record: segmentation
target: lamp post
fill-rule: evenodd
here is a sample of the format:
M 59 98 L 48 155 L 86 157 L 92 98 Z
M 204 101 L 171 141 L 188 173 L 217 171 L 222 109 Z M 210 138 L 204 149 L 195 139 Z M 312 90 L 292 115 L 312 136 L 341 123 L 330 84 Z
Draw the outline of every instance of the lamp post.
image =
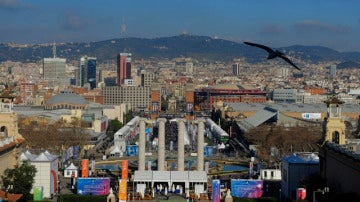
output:
M 317 192 L 320 193 L 324 194 L 329 192 L 329 187 L 325 187 L 322 189 L 314 190 L 313 193 L 313 202 L 316 202 L 316 194 Z

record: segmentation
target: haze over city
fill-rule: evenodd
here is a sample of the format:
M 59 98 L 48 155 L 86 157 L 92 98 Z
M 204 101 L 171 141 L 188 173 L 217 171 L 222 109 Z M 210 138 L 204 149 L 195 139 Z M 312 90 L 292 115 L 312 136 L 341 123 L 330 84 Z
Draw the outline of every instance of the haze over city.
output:
M 216 0 L 202 1 L 178 0 L 169 1 L 163 0 L 148 1 L 144 0 L 102 1 L 80 1 L 8 0 L 0 0 L 0 43 L 42 43 L 65 42 L 79 42 L 98 41 L 123 37 L 132 37 L 151 38 L 177 35 L 183 33 L 216 37 L 238 42 L 247 41 L 259 42 L 274 47 L 279 47 L 295 45 L 320 45 L 340 51 L 360 51 L 360 42 L 357 38 L 360 34 L 360 16 L 358 10 L 360 2 L 353 0 L 343 1 L 339 0 L 319 1 L 313 1 L 307 0 L 290 2 L 285 0 L 263 1 L 259 0 L 225 1 Z

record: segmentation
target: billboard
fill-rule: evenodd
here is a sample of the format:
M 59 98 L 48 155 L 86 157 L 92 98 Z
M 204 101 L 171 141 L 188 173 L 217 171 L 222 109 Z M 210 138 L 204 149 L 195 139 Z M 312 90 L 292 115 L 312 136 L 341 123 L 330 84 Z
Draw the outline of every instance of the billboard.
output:
M 153 102 L 152 105 L 152 114 L 158 114 L 159 110 L 159 103 L 157 102 Z
M 33 201 L 42 201 L 43 199 L 43 187 L 41 186 L 36 186 L 35 188 L 34 186 L 33 193 Z
M 312 119 L 321 119 L 321 113 L 302 113 L 302 118 L 305 119 L 309 119 L 307 120 Z
M 110 186 L 110 178 L 78 178 L 77 187 L 77 194 L 84 195 L 107 195 L 109 194 Z
M 231 182 L 231 190 L 232 196 L 236 197 L 251 198 L 259 198 L 262 196 L 263 192 L 263 181 L 261 180 L 241 179 L 232 179 Z

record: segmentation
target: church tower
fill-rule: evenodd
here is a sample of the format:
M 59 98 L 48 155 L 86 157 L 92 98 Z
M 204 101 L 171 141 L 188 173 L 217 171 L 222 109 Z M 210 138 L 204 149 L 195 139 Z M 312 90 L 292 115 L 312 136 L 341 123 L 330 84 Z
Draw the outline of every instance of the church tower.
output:
M 327 117 L 325 121 L 325 141 L 333 142 L 338 144 L 341 145 L 345 144 L 345 130 L 346 128 L 344 120 L 341 116 L 341 106 L 344 102 L 340 100 L 334 96 L 332 96 L 332 97 L 325 101 L 324 101 L 327 105 Z

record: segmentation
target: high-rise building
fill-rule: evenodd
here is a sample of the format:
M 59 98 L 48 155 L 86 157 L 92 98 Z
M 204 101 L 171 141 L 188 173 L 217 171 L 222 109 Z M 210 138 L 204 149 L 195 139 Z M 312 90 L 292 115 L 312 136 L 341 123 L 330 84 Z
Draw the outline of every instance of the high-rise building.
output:
M 54 85 L 52 86 L 59 85 L 68 85 L 70 84 L 70 80 L 66 75 L 66 59 L 64 58 L 59 58 L 53 57 L 55 58 L 44 58 L 43 61 L 43 79 L 49 81 L 49 85 Z
M 97 88 L 96 87 L 97 82 L 96 77 L 96 68 L 97 58 L 84 56 L 85 57 L 81 57 L 80 62 L 80 66 L 77 72 L 77 85 L 82 87 L 86 84 L 88 83 L 89 84 L 91 89 Z
M 236 63 L 232 65 L 233 74 L 234 76 L 238 76 L 239 74 L 239 63 Z
M 124 84 L 124 80 L 127 79 L 131 79 L 131 58 L 132 54 L 130 53 L 119 53 L 117 59 L 117 85 L 119 86 Z
M 332 78 L 336 77 L 336 73 L 337 65 L 331 65 L 330 68 L 330 74 Z
M 146 70 L 142 70 L 141 73 L 141 86 L 146 87 L 150 87 L 152 83 L 152 82 L 156 77 L 155 73 L 151 72 L 147 72 Z

